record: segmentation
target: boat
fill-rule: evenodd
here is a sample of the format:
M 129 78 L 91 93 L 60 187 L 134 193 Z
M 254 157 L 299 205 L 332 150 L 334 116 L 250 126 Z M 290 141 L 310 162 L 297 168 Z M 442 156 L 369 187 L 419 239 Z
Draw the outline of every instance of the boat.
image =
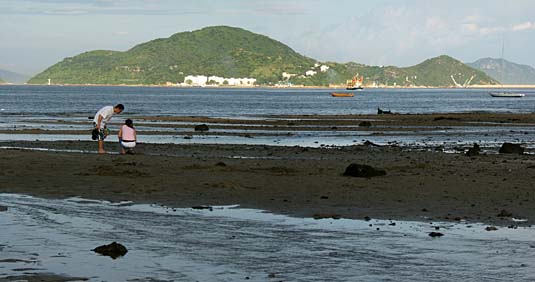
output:
M 346 83 L 346 89 L 349 90 L 359 90 L 363 89 L 362 85 L 363 81 L 363 76 L 360 76 L 360 78 L 358 72 L 351 80 L 347 80 Z
M 488 93 L 493 97 L 499 97 L 516 98 L 520 98 L 525 96 L 525 94 L 524 93 L 505 91 L 503 89 L 503 82 L 504 62 L 504 45 L 502 42 L 501 58 L 500 75 L 500 82 L 501 90 Z
M 524 97 L 525 95 L 524 93 L 510 92 L 502 91 L 498 91 L 496 92 L 490 92 L 489 94 L 493 97 L 512 97 L 517 98 Z
M 333 92 L 332 91 L 331 96 L 336 97 L 353 97 L 354 95 L 354 93 L 345 93 L 337 92 Z

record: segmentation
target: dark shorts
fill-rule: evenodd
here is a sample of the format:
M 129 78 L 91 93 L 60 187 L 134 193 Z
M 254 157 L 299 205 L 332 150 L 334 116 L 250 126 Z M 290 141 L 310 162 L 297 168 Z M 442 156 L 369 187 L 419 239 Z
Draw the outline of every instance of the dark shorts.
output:
M 92 131 L 92 139 L 95 140 L 103 140 L 109 135 L 109 131 L 106 127 L 98 129 L 96 128 L 95 127 Z

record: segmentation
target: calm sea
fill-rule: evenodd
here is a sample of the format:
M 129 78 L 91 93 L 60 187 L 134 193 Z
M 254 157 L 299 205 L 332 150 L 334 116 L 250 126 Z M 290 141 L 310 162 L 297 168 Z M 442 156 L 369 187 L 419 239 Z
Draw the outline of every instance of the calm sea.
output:
M 0 130 L 34 129 L 51 130 L 86 130 L 91 127 L 90 117 L 102 106 L 123 103 L 126 108 L 124 113 L 113 120 L 120 123 L 126 118 L 140 116 L 196 116 L 258 119 L 270 115 L 281 115 L 316 114 L 323 115 L 346 114 L 375 114 L 378 108 L 398 113 L 433 113 L 466 112 L 530 113 L 535 111 L 535 89 L 514 89 L 527 94 L 522 98 L 492 98 L 487 89 L 367 89 L 356 92 L 353 98 L 332 98 L 329 89 L 267 89 L 263 88 L 243 89 L 199 88 L 131 87 L 38 86 L 22 86 L 2 85 L 0 89 Z M 475 142 L 497 145 L 505 141 L 526 143 L 531 147 L 535 136 L 535 129 L 529 125 L 511 130 L 502 126 L 494 128 L 453 128 L 445 132 L 424 132 L 411 135 L 401 134 L 386 135 L 360 131 L 343 132 L 316 131 L 292 133 L 285 137 L 270 134 L 269 128 L 265 130 L 262 137 L 249 138 L 239 137 L 251 132 L 237 132 L 232 136 L 221 135 L 199 136 L 192 138 L 182 138 L 189 132 L 177 132 L 175 136 L 166 135 L 156 136 L 140 135 L 141 142 L 154 143 L 220 143 L 265 144 L 294 146 L 349 145 L 367 140 L 385 144 L 394 142 L 403 145 L 471 144 Z M 0 141 L 15 140 L 90 140 L 89 135 L 41 134 L 0 134 Z M 138 130 L 155 130 L 155 128 L 142 128 Z M 455 138 L 456 132 L 463 138 Z
M 92 115 L 102 106 L 120 103 L 125 104 L 127 113 L 135 115 L 175 115 L 225 117 L 290 114 L 364 114 L 377 113 L 377 107 L 399 113 L 428 113 L 469 112 L 473 111 L 527 113 L 535 111 L 535 89 L 520 89 L 512 90 L 526 93 L 526 97 L 520 99 L 502 98 L 494 98 L 488 95 L 489 90 L 483 89 L 367 89 L 355 92 L 355 97 L 346 99 L 330 97 L 330 89 L 248 89 L 125 87 L 42 86 L 7 86 L 0 86 L 0 116 L 11 115 L 23 115 L 43 117 L 83 114 Z

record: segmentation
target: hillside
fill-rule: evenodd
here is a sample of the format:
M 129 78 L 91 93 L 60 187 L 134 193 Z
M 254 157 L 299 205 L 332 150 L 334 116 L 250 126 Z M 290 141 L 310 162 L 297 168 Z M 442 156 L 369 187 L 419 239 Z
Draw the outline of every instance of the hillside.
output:
M 364 85 L 393 86 L 415 86 L 448 87 L 455 86 L 454 79 L 461 86 L 468 81 L 472 84 L 496 84 L 494 80 L 482 72 L 474 69 L 448 56 L 440 56 L 408 68 L 370 66 L 354 63 L 341 64 L 336 62 L 322 63 L 299 54 L 287 46 L 273 39 L 238 28 L 223 26 L 215 26 L 191 32 L 183 32 L 137 45 L 125 52 L 102 50 L 86 52 L 73 57 L 69 57 L 47 69 L 30 80 L 31 84 L 46 84 L 49 78 L 54 84 L 99 84 L 154 85 L 183 83 L 185 79 L 188 84 L 195 85 L 194 78 L 185 77 L 189 75 L 217 76 L 223 78 L 254 78 L 257 85 L 272 85 L 276 84 L 316 86 L 343 85 L 357 73 L 365 77 Z M 204 78 L 208 84 L 229 84 L 226 80 L 222 83 Z
M 61 62 L 54 65 L 31 79 L 30 83 L 46 83 L 49 77 L 54 83 L 71 84 L 162 84 L 168 82 L 183 82 L 186 75 L 212 75 L 224 77 L 255 77 L 259 83 L 266 83 L 279 80 L 283 71 L 301 73 L 316 62 L 312 59 L 308 58 L 297 53 L 282 43 L 242 29 L 222 26 L 206 28 L 192 32 L 184 32 L 175 34 L 168 38 L 154 40 L 140 44 L 125 52 L 99 50 L 87 52 L 73 57 L 66 58 Z
M 502 59 L 488 58 L 484 58 L 476 61 L 472 63 L 467 64 L 472 67 L 480 70 L 499 81 L 500 81 L 504 84 L 522 84 L 535 85 L 535 70 L 533 67 L 526 65 L 518 64 Z
M 26 82 L 29 78 L 29 77 L 24 75 L 9 71 L 0 69 L 0 82 L 4 82 L 17 83 L 22 83 Z

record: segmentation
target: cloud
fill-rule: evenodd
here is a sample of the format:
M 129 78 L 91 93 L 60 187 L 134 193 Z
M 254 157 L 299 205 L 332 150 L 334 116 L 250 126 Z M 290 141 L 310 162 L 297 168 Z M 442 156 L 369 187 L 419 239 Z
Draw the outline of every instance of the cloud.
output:
M 513 31 L 520 31 L 531 30 L 535 29 L 535 23 L 530 21 L 527 22 L 515 25 L 512 28 Z

